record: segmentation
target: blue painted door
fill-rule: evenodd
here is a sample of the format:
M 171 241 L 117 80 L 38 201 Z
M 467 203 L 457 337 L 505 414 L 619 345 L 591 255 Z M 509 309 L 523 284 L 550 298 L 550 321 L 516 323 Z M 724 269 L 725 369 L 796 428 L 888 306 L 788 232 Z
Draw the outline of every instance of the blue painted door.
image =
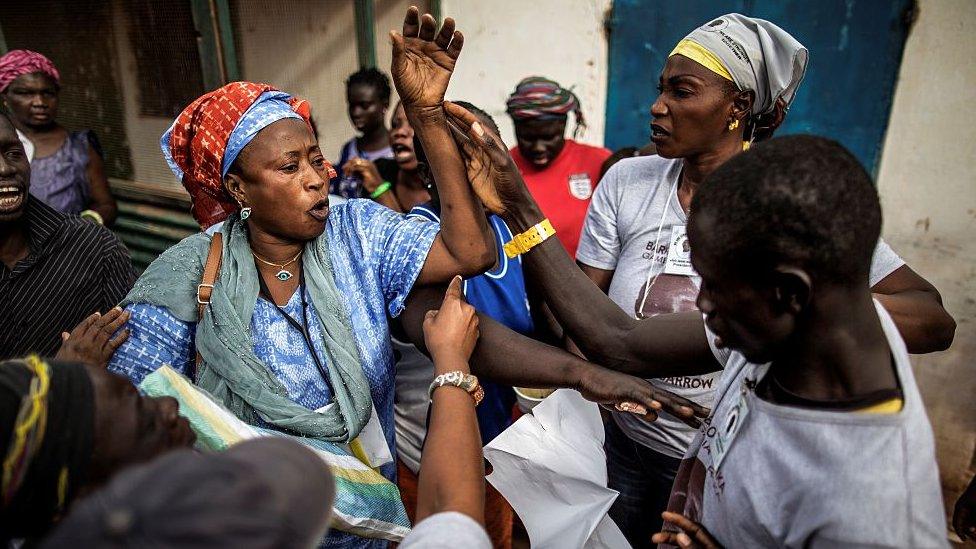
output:
M 609 149 L 643 145 L 649 141 L 650 106 L 655 100 L 658 77 L 673 46 L 691 30 L 722 14 L 734 12 L 770 20 L 788 31 L 810 50 L 810 60 L 806 77 L 779 135 L 790 133 L 810 133 L 834 138 L 850 149 L 870 171 L 876 169 L 888 121 L 894 88 L 914 0 L 731 0 L 684 0 L 677 2 L 646 0 L 614 0 L 610 27 L 610 56 L 605 144 Z

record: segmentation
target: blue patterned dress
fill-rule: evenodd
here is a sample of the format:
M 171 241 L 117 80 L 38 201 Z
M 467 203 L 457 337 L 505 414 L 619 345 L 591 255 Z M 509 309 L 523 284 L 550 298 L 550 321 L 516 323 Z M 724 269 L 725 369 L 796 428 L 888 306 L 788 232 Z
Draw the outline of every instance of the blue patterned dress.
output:
M 369 200 L 353 200 L 331 210 L 326 228 L 337 287 L 352 321 L 352 328 L 378 417 L 391 452 L 395 456 L 393 409 L 395 363 L 391 346 L 387 314 L 395 317 L 402 311 L 405 300 L 422 268 L 434 239 L 440 228 L 438 224 L 407 218 Z M 109 365 L 110 370 L 126 376 L 137 385 L 147 375 L 166 363 L 182 373 L 190 372 L 195 356 L 194 338 L 195 324 L 179 321 L 166 309 L 145 304 L 129 306 L 132 315 L 127 325 L 131 336 L 116 352 Z M 332 395 L 319 373 L 299 331 L 292 327 L 270 302 L 259 297 L 250 324 L 255 353 L 281 381 L 294 401 L 311 409 L 317 409 L 330 402 Z M 322 547 L 386 547 L 387 542 L 370 540 L 338 532 L 331 532 Z M 319 336 L 321 327 L 313 306 L 308 312 L 313 345 L 322 363 L 328 368 L 327 359 Z M 297 291 L 283 308 L 294 319 L 302 321 L 301 299 Z M 395 481 L 395 464 L 388 464 L 379 470 L 391 481 Z

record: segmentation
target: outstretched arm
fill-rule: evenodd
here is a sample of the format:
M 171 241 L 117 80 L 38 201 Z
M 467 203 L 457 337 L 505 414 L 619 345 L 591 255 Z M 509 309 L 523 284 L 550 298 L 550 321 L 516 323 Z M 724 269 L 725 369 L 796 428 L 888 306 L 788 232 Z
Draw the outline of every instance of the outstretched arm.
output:
M 496 258 L 494 240 L 481 205 L 468 183 L 465 167 L 449 128 L 442 104 L 445 93 L 463 44 L 463 35 L 455 29 L 454 19 L 446 18 L 439 33 L 433 16 L 426 14 L 421 18 L 416 7 L 411 7 L 405 16 L 402 34 L 391 32 L 393 48 L 392 76 L 409 121 L 426 151 L 433 177 L 437 182 L 441 205 L 441 231 L 435 240 L 418 279 L 419 284 L 444 283 L 458 273 L 468 276 L 479 274 L 490 268 Z
M 473 372 L 480 377 L 506 385 L 541 388 L 573 388 L 589 400 L 614 406 L 629 403 L 639 404 L 647 414 L 646 420 L 654 420 L 657 410 L 661 409 L 692 424 L 697 423 L 695 417 L 706 417 L 709 411 L 692 402 L 657 388 L 642 379 L 598 366 L 568 352 L 521 335 L 496 322 L 489 317 L 479 313 L 479 327 L 481 335 L 470 360 Z M 439 306 L 441 291 L 437 287 L 416 288 L 407 300 L 405 310 L 399 318 L 407 338 L 423 352 L 427 352 L 421 326 L 427 312 Z
M 590 360 L 619 371 L 650 377 L 700 374 L 720 369 L 707 344 L 701 314 L 696 312 L 664 315 L 641 321 L 631 318 L 612 301 L 580 270 L 555 238 L 549 238 L 523 255 L 523 264 L 534 285 L 540 288 L 551 311 L 576 344 Z M 483 202 L 504 218 L 515 235 L 526 231 L 545 219 L 500 139 L 483 129 L 477 131 L 472 127 L 475 117 L 457 105 L 446 103 L 445 107 L 454 122 L 467 130 L 467 135 L 459 138 L 467 163 L 481 166 L 484 177 L 471 181 Z

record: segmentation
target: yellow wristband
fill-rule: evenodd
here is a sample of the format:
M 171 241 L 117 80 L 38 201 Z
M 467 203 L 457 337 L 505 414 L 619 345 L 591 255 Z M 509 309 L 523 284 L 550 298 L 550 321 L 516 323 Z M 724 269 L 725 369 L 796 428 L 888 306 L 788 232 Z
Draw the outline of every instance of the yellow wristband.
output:
M 104 221 L 101 215 L 97 212 L 90 209 L 82 211 L 79 215 L 80 217 L 90 219 L 100 225 L 104 225 Z
M 509 242 L 504 245 L 504 250 L 508 258 L 514 258 L 527 252 L 536 246 L 540 244 L 557 233 L 550 222 L 547 218 L 524 232 L 517 235 Z

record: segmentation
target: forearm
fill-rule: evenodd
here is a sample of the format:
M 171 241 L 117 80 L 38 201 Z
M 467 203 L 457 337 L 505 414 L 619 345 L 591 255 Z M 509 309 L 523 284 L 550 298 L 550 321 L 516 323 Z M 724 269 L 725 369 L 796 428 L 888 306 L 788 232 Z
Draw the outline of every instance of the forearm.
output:
M 463 513 L 484 524 L 484 470 L 480 436 L 472 397 L 460 388 L 446 386 L 435 390 L 432 396 L 432 404 L 427 436 L 422 455 L 419 479 L 417 521 L 435 513 L 453 511 Z M 464 370 L 462 363 L 455 367 L 451 365 L 438 365 L 438 371 Z
M 117 216 L 117 207 L 115 201 L 111 200 L 112 201 L 100 202 L 93 202 L 89 204 L 89 209 L 90 209 L 98 213 L 101 217 L 105 226 L 112 226 Z
M 705 338 L 703 321 L 699 313 L 666 314 L 640 321 L 629 316 L 583 273 L 555 238 L 551 238 L 521 256 L 528 275 L 542 292 L 550 309 L 569 337 L 588 359 L 603 366 L 626 373 L 648 377 L 659 377 L 705 373 L 719 369 Z M 523 200 L 505 215 L 513 232 L 522 232 L 544 218 L 535 203 L 527 193 Z
M 912 353 L 928 353 L 947 349 L 953 340 L 956 324 L 954 320 L 943 307 L 937 295 L 921 290 L 909 290 L 891 294 L 874 293 L 874 296 L 891 316 L 906 344 L 908 351 Z
M 404 213 L 402 208 L 391 188 L 379 196 L 373 199 L 376 202 L 398 213 Z
M 615 368 L 630 354 L 622 347 L 626 336 L 635 326 L 637 321 L 627 315 L 614 303 L 578 268 L 557 239 L 552 237 L 522 256 L 527 279 L 531 279 L 534 287 L 538 288 L 554 317 L 584 354 L 596 362 Z M 521 204 L 506 213 L 505 220 L 515 234 L 523 232 L 542 220 L 544 216 L 530 196 L 526 195 Z
M 487 221 L 482 204 L 474 194 L 468 181 L 465 167 L 442 108 L 418 110 L 413 108 L 407 108 L 407 115 L 426 152 L 430 168 L 437 185 L 441 210 L 441 238 L 448 253 L 463 270 L 462 274 L 468 276 L 481 273 L 490 268 L 496 258 L 494 239 Z
M 564 350 L 530 338 L 513 331 L 483 314 L 479 313 L 480 337 L 470 361 L 473 373 L 485 379 L 506 385 L 541 388 L 579 388 L 585 375 L 600 375 L 602 361 L 594 360 L 595 364 Z M 624 359 L 613 362 L 613 370 L 646 378 L 705 373 L 719 368 L 709 353 L 705 358 L 695 352 L 701 347 L 708 352 L 700 317 L 696 326 L 693 318 L 687 315 L 668 315 L 675 317 L 670 322 L 685 322 L 684 330 L 696 330 L 701 340 L 692 340 L 682 347 L 675 349 L 657 349 L 652 351 L 661 354 L 674 353 L 674 358 L 655 362 Z M 436 287 L 414 288 L 407 300 L 406 307 L 400 319 L 407 338 L 426 354 L 422 326 L 424 315 L 439 306 L 442 290 Z

